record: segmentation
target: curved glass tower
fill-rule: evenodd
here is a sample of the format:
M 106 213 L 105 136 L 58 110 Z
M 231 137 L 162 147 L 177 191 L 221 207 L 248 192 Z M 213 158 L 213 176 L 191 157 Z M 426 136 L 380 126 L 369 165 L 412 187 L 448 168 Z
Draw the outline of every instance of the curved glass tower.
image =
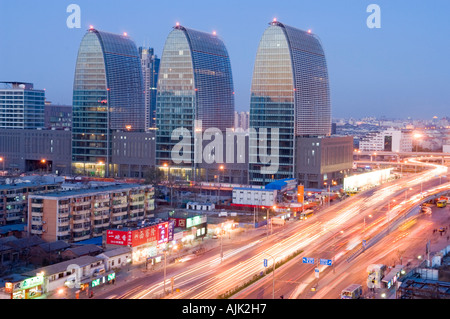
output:
M 100 31 L 90 28 L 82 40 L 78 52 L 75 72 L 73 92 L 72 169 L 77 174 L 103 176 L 112 175 L 111 152 L 111 130 L 144 130 L 145 126 L 144 117 L 144 97 L 143 80 L 139 54 L 134 43 L 129 37 Z
M 191 170 L 194 166 L 194 153 L 197 151 L 194 146 L 194 130 L 204 130 L 210 128 L 218 128 L 223 132 L 234 126 L 234 92 L 230 60 L 225 46 L 222 40 L 216 35 L 189 29 L 177 24 L 168 36 L 161 57 L 158 82 L 157 97 L 156 125 L 158 129 L 156 135 L 156 159 L 157 165 L 175 165 L 180 168 L 184 168 L 183 176 L 191 174 Z M 185 128 L 191 137 L 190 141 L 186 139 L 186 150 L 188 160 L 178 164 L 173 164 L 171 154 L 173 148 L 176 144 L 180 145 L 180 141 L 170 139 L 175 129 Z
M 275 180 L 294 177 L 295 167 L 295 158 L 296 136 L 323 136 L 331 134 L 331 113 L 327 66 L 324 53 L 319 39 L 313 34 L 283 24 L 274 20 L 265 31 L 261 39 L 258 49 L 255 62 L 251 90 L 250 113 L 250 133 L 249 164 L 249 183 L 264 185 Z M 258 156 L 259 141 L 261 129 L 267 129 L 268 150 L 270 148 L 272 136 L 270 133 L 272 128 L 278 128 L 279 164 L 277 174 L 263 174 L 261 170 L 265 165 Z

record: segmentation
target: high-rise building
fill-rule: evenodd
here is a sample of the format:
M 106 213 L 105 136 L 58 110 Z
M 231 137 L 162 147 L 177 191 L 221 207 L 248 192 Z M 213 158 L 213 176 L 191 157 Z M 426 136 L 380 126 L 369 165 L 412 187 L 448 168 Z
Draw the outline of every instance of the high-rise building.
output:
M 235 111 L 234 125 L 235 131 L 240 131 L 238 130 L 247 131 L 249 127 L 249 112 L 237 112 Z
M 82 39 L 77 58 L 74 81 L 73 94 L 72 164 L 74 174 L 93 175 L 109 176 L 113 174 L 113 169 L 111 161 L 111 131 L 143 131 L 145 127 L 144 91 L 141 64 L 139 54 L 135 43 L 125 34 L 121 35 L 100 31 L 91 27 Z
M 174 169 L 170 172 L 188 178 L 193 178 L 194 166 L 194 154 L 201 154 L 202 150 L 196 149 L 194 141 L 195 132 L 202 132 L 209 128 L 218 128 L 223 132 L 234 127 L 234 95 L 231 65 L 227 50 L 222 40 L 214 33 L 207 33 L 189 29 L 177 24 L 168 36 L 163 50 L 159 72 L 157 96 L 156 137 L 156 164 L 160 166 L 167 165 Z M 184 143 L 186 160 L 175 165 L 172 159 L 172 148 L 179 143 Z M 183 128 L 187 143 L 180 142 L 177 130 Z M 172 140 L 172 133 L 176 133 L 179 140 Z
M 0 82 L 0 128 L 11 129 L 29 129 L 44 128 L 44 122 L 45 90 L 35 90 L 32 83 L 19 82 Z
M 139 53 L 140 57 L 143 76 L 145 96 L 145 129 L 148 130 L 155 128 L 156 124 L 156 99 L 157 87 L 158 75 L 160 60 L 154 53 L 154 48 L 149 48 L 139 47 Z
M 331 134 L 331 112 L 327 65 L 323 49 L 319 38 L 309 31 L 300 30 L 286 25 L 274 20 L 265 31 L 261 39 L 255 61 L 251 90 L 250 113 L 250 127 L 256 134 L 250 133 L 249 164 L 249 182 L 253 184 L 264 184 L 278 179 L 293 178 L 296 171 L 296 138 L 308 136 L 327 136 Z M 268 148 L 278 142 L 279 155 L 277 172 L 273 174 L 262 173 L 262 169 L 265 165 L 258 156 L 258 135 L 262 129 L 267 129 L 267 142 Z M 278 128 L 278 138 L 273 135 L 273 128 Z
M 72 105 L 56 105 L 46 102 L 45 105 L 45 128 L 50 129 L 71 129 L 72 125 Z

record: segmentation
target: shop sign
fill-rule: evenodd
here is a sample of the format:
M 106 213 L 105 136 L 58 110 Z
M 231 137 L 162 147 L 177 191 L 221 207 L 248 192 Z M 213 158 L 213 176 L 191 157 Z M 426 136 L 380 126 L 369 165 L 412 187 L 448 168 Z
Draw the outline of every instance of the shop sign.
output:
M 37 277 L 32 277 L 20 282 L 18 282 L 14 284 L 14 289 L 12 290 L 24 290 L 43 284 L 43 276 L 35 276 Z

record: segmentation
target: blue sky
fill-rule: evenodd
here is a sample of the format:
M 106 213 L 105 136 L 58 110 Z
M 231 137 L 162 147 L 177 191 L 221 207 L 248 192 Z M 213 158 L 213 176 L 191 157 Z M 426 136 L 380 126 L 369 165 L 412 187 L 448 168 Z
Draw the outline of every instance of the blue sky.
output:
M 207 32 L 215 31 L 224 41 L 230 55 L 235 86 L 236 110 L 249 110 L 251 80 L 254 61 L 260 39 L 269 22 L 275 17 L 283 23 L 305 30 L 310 29 L 320 37 L 326 54 L 330 79 L 332 110 L 333 117 L 351 117 L 376 116 L 425 118 L 450 116 L 450 43 L 449 39 L 450 23 L 448 16 L 450 1 L 394 0 L 279 0 L 275 1 L 231 0 L 225 1 L 207 0 L 173 1 L 133 0 L 97 0 L 93 1 L 75 0 L 0 0 L 0 81 L 16 81 L 33 82 L 36 88 L 45 88 L 47 99 L 54 103 L 71 104 L 73 79 L 78 46 L 89 25 L 101 30 L 117 33 L 127 32 L 138 46 L 145 44 L 154 48 L 157 55 L 161 56 L 165 40 L 176 22 L 191 28 Z M 66 9 L 73 2 L 81 7 L 81 29 L 69 29 L 66 25 L 67 14 Z M 381 9 L 381 29 L 369 29 L 366 24 L 368 4 L 377 3 Z

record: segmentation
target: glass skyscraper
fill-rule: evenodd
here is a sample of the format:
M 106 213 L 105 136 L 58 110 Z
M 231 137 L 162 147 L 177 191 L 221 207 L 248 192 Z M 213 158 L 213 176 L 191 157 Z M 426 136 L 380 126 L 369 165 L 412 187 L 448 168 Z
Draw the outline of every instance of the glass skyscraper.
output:
M 156 101 L 157 85 L 160 60 L 154 53 L 154 48 L 149 48 L 139 47 L 139 53 L 141 61 L 144 85 L 145 97 L 145 129 L 147 130 L 154 129 L 156 125 Z
M 250 124 L 251 132 L 257 132 L 250 135 L 249 159 L 249 183 L 263 185 L 278 179 L 295 178 L 295 152 L 297 136 L 325 136 L 331 134 L 331 112 L 327 65 L 324 53 L 320 41 L 317 36 L 307 31 L 300 30 L 281 23 L 274 20 L 265 31 L 261 39 L 257 52 L 254 68 L 251 90 L 250 113 Z M 272 128 L 278 128 L 279 164 L 277 174 L 262 174 L 261 170 L 265 165 L 258 156 L 258 150 L 260 139 L 258 135 L 262 129 L 268 129 L 267 142 L 270 149 L 272 135 L 270 133 Z
M 113 175 L 111 160 L 111 132 L 119 130 L 125 131 L 141 131 L 145 130 L 144 107 L 144 93 L 142 72 L 138 50 L 133 41 L 126 35 L 118 35 L 90 28 L 82 39 L 77 58 L 74 81 L 73 94 L 72 164 L 74 173 L 101 176 L 109 176 Z
M 204 131 L 209 128 L 217 128 L 225 133 L 227 128 L 234 128 L 234 93 L 231 66 L 227 50 L 222 40 L 216 34 L 202 32 L 186 28 L 177 24 L 168 36 L 163 51 L 160 64 L 157 95 L 156 138 L 156 162 L 158 166 L 166 165 L 175 166 L 175 173 L 186 178 L 193 178 L 192 173 L 194 166 L 194 153 L 203 151 L 194 148 L 194 131 Z M 181 142 L 171 139 L 173 131 L 184 127 L 192 138 L 186 147 L 190 147 L 190 152 L 186 152 L 191 163 L 184 162 L 177 164 L 172 163 L 171 152 L 174 146 Z M 176 172 L 176 168 L 181 168 L 180 172 Z

